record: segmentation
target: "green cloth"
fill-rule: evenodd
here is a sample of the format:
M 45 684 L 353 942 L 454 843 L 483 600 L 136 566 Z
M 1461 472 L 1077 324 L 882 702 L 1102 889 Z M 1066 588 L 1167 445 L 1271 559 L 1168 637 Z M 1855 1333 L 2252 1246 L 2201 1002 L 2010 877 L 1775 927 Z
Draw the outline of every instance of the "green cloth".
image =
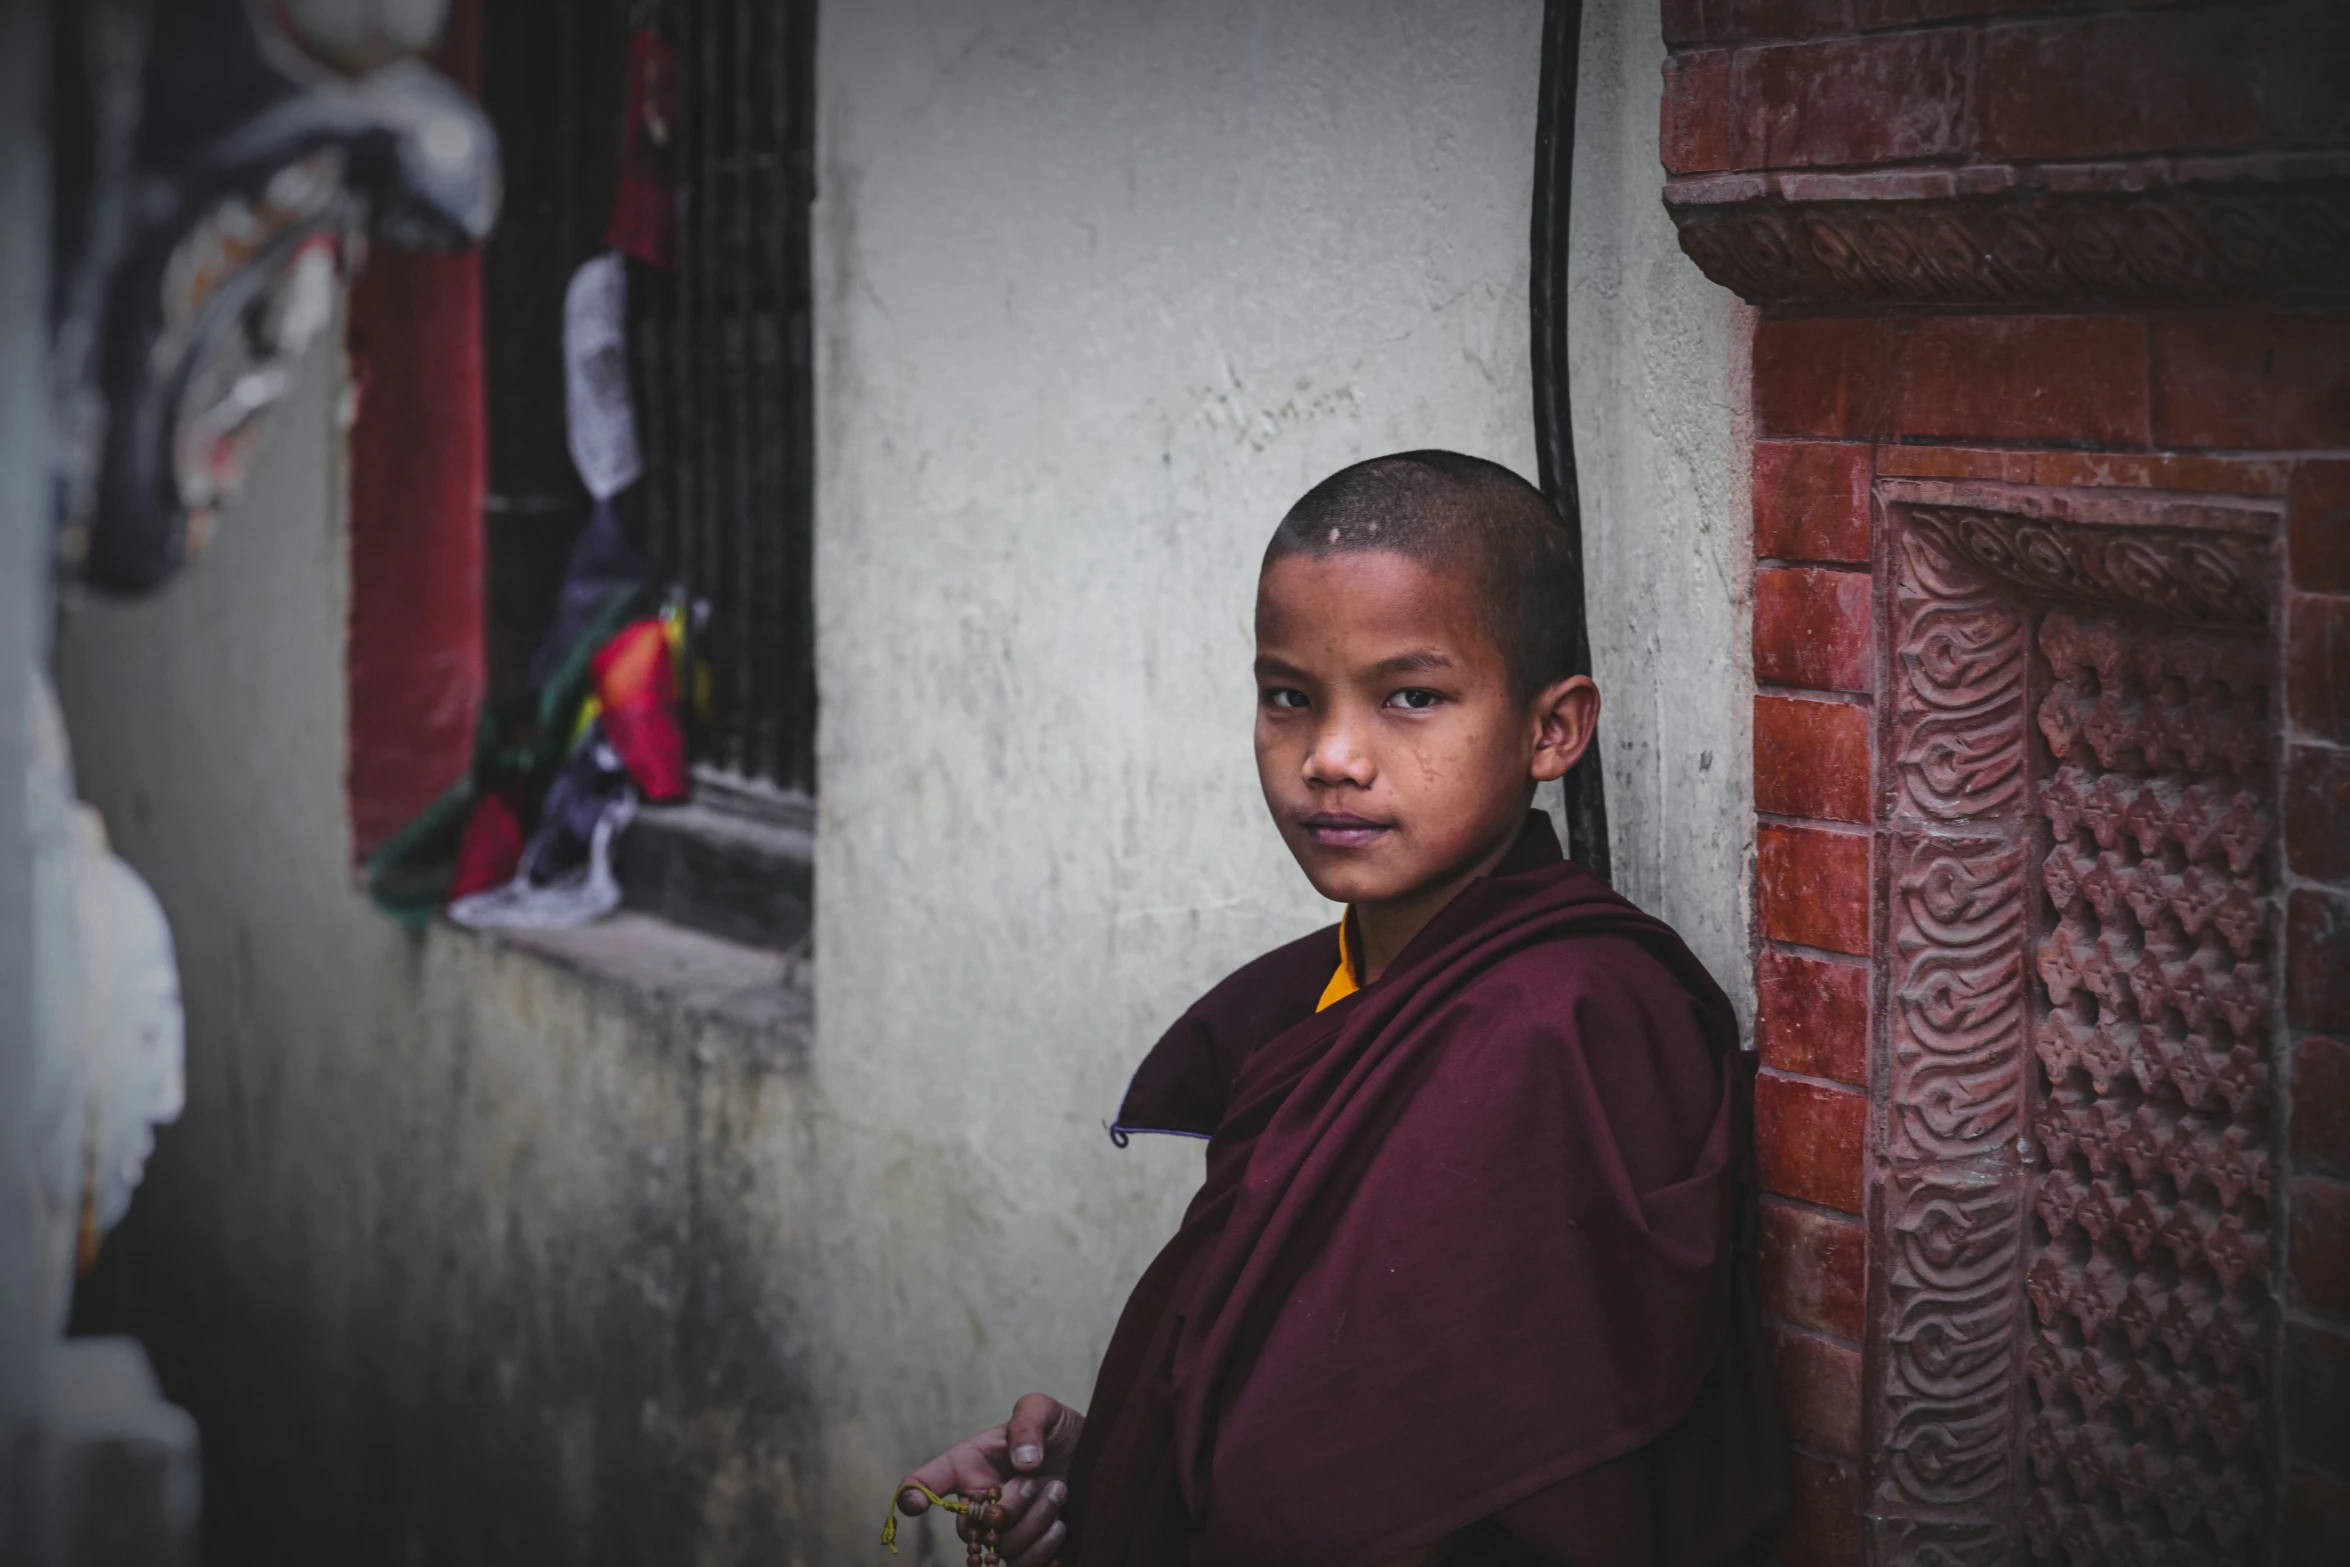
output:
M 596 652 L 622 627 L 653 612 L 657 599 L 650 588 L 616 588 L 589 620 L 553 675 L 536 691 L 485 702 L 478 716 L 473 756 L 468 771 L 383 843 L 366 861 L 365 883 L 372 901 L 387 916 L 412 927 L 428 923 L 446 904 L 460 846 L 476 805 L 493 793 L 508 791 L 533 814 L 569 751 L 582 708 L 592 691 L 591 665 Z

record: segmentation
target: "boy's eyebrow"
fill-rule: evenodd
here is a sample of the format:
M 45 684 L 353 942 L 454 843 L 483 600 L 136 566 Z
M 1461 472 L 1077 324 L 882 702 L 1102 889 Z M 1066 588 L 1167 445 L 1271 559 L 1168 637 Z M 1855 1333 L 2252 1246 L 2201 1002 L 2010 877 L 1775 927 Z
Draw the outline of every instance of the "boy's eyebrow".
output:
M 1373 666 L 1371 672 L 1378 675 L 1389 675 L 1447 670 L 1455 667 L 1452 659 L 1439 650 L 1424 648 L 1409 651 L 1392 656 Z
M 1447 654 L 1432 648 L 1421 648 L 1395 654 L 1372 665 L 1365 673 L 1380 678 L 1455 669 L 1456 663 Z M 1308 678 L 1307 672 L 1271 655 L 1260 654 L 1254 662 L 1254 671 L 1260 677 L 1284 677 L 1302 680 Z

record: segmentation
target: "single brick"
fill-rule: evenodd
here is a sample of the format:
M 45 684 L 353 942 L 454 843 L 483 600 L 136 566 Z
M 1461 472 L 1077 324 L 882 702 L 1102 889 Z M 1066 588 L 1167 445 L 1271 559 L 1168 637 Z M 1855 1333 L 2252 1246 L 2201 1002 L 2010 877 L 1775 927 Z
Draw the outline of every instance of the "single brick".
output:
M 1964 150 L 1970 41 L 1963 30 L 1934 31 L 1800 42 L 1740 50 L 1731 69 L 1733 168 L 1844 166 L 1947 157 Z
M 1896 383 L 1889 418 L 1890 434 L 1950 439 L 2057 440 L 2144 446 L 2148 433 L 2146 329 L 2138 319 L 2106 316 L 1932 317 L 1909 322 L 1895 345 Z
M 1757 1161 L 1762 1185 L 1768 1191 L 1856 1214 L 1862 1210 L 1866 1099 L 1861 1093 L 1779 1076 L 1766 1070 L 1757 1080 L 1755 1122 Z
M 1755 572 L 1752 632 L 1756 679 L 1761 683 L 1806 689 L 1864 692 L 1873 685 L 1873 580 L 1868 573 L 1807 568 L 1769 568 Z
M 1759 953 L 1756 966 L 1757 995 L 1756 1040 L 1763 1064 L 1784 1071 L 1861 1086 L 1866 1080 L 1870 977 L 1868 968 L 1768 950 Z
M 2266 450 L 2290 450 L 2350 446 L 2350 313 L 2230 314 L 2155 317 L 2152 343 L 2156 412 L 2154 438 L 2162 446 Z
M 2288 1020 L 2295 1027 L 2339 1032 L 2350 1028 L 2350 899 L 2310 889 L 2294 889 L 2288 897 L 2286 941 L 2286 989 Z
M 2284 806 L 2286 859 L 2292 870 L 2302 876 L 2325 881 L 2350 882 L 2350 751 L 2295 746 L 2290 753 L 2286 773 Z
M 2288 505 L 2290 577 L 2295 588 L 2311 593 L 2350 594 L 2350 460 L 2310 460 L 2297 464 L 2291 483 Z
M 1721 8 L 1718 0 L 1660 0 L 1659 16 L 1662 35 L 1669 48 L 1717 39 L 1715 15 Z
M 2293 1181 L 2290 1248 L 2291 1297 L 2296 1305 L 2350 1319 L 2350 1185 L 2324 1178 L 2306 1177 Z
M 1764 939 L 1855 955 L 1869 953 L 1870 841 L 1866 835 L 1768 823 L 1757 827 L 1757 925 Z
M 2350 140 L 2350 93 L 2343 88 L 2350 79 L 2350 7 L 2337 0 L 2298 0 L 2259 7 L 2255 13 L 2262 40 L 2260 96 L 2266 123 L 2264 141 L 2269 146 L 2340 144 Z
M 2310 1323 L 2289 1322 L 2286 1329 L 2285 1362 L 2277 1385 L 2283 1390 L 2288 1437 L 2296 1458 L 2328 1469 L 2337 1475 L 2350 1476 L 2350 1335 Z
M 1800 1453 L 1792 1454 L 1793 1505 L 1771 1552 L 1781 1567 L 1859 1567 L 1862 1562 L 1862 1494 L 1858 1469 Z
M 1861 1357 L 1858 1351 L 1804 1335 L 1773 1330 L 1773 1352 L 1790 1435 L 1797 1443 L 1826 1455 L 1848 1459 L 1858 1457 L 1861 1434 Z
M 2350 1177 L 2350 1045 L 2319 1035 L 2301 1038 L 2293 1056 L 2291 1144 L 2293 1163 L 2303 1171 Z
M 2153 13 L 1989 27 L 1983 35 L 1984 64 L 1978 80 L 1979 155 L 1988 158 L 2083 159 L 2172 150 L 2204 151 L 2254 146 L 2262 133 L 2260 42 L 2243 11 L 2233 9 Z
M 2285 492 L 2287 465 L 2275 459 L 2250 459 L 2187 454 L 2151 454 L 2100 452 L 2042 451 L 2019 455 L 2028 458 L 2028 473 L 2018 481 L 2060 487 L 2095 486 L 2201 491 L 2241 495 L 2277 495 Z
M 2350 1483 L 2305 1471 L 2291 1476 L 2285 1489 L 2280 1567 L 2339 1567 L 2350 1560 Z
M 1870 821 L 1870 711 L 1848 704 L 1758 694 L 1754 707 L 1755 808 L 1766 813 L 1856 823 Z
M 1754 342 L 1754 402 L 1759 433 L 1771 436 L 1860 437 L 1875 435 L 1880 422 L 1888 329 L 1882 317 L 1765 319 L 1757 327 Z
M 1759 39 L 1787 39 L 1841 33 L 1850 29 L 1845 0 L 1663 0 L 1661 18 L 1663 35 L 1668 45 Z
M 1766 1200 L 1760 1207 L 1759 1266 L 1765 1311 L 1800 1326 L 1858 1341 L 1864 1332 L 1865 1240 L 1861 1223 L 1780 1201 Z
M 1853 0 L 1854 27 L 1861 30 L 1874 30 L 1896 26 L 1996 14 L 2076 11 L 2098 5 L 2102 0 Z
M 1713 14 L 1719 9 L 1718 0 L 1660 0 L 1659 18 L 1662 35 L 1669 49 L 1715 38 Z
M 2315 739 L 2350 745 L 2350 597 L 2295 595 L 2288 600 L 2286 703 L 2291 722 Z
M 1881 476 L 1969 479 L 2055 487 L 2144 488 L 2267 496 L 2285 494 L 2291 463 L 2273 458 L 2240 458 L 2209 455 L 2099 451 L 2057 451 L 1884 443 L 1875 448 L 1875 471 Z
M 1875 471 L 1881 476 L 2022 482 L 2030 482 L 2032 453 L 1999 448 L 1881 443 L 1875 449 Z
M 1686 174 L 1731 168 L 1730 111 L 1730 56 L 1727 50 L 1706 50 L 1670 55 L 1665 62 L 1665 85 L 1661 108 L 1660 156 L 1668 172 Z
M 1865 564 L 1870 560 L 1872 448 L 1868 444 L 1763 440 L 1755 445 L 1753 480 L 1756 557 L 1794 561 Z

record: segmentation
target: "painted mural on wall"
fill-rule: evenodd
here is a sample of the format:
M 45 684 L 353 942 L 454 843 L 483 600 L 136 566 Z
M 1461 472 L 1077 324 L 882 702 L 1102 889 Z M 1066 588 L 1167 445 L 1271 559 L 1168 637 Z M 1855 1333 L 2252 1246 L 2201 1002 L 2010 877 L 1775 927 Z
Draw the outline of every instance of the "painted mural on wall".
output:
M 254 438 L 288 390 L 303 349 L 328 320 L 339 273 L 358 263 L 366 235 L 413 247 L 460 248 L 486 239 L 500 200 L 496 136 L 485 115 L 455 84 L 409 55 L 440 37 L 447 0 L 413 0 L 360 11 L 317 3 L 246 7 L 240 0 L 103 0 L 62 21 L 61 55 L 79 61 L 60 92 L 60 163 L 88 176 L 59 205 L 60 304 L 54 364 L 60 427 L 61 565 L 77 580 L 113 593 L 156 589 L 202 549 L 224 505 L 237 495 Z
M 455 248 L 485 239 L 500 200 L 494 131 L 463 91 L 409 55 L 438 41 L 446 0 L 418 0 L 368 10 L 295 3 L 262 10 L 223 0 L 156 6 L 137 0 L 106 0 L 59 16 L 60 85 L 57 322 L 52 362 L 58 423 L 59 570 L 66 580 L 121 594 L 157 589 L 202 549 L 222 507 L 238 495 L 247 457 L 312 338 L 334 318 L 334 293 L 370 233 L 404 245 Z M 177 1115 L 180 1023 L 169 932 L 146 885 L 106 848 L 103 822 L 71 801 L 71 764 L 60 725 L 35 734 L 33 791 L 48 875 L 44 1078 L 53 1099 L 44 1169 L 64 1253 L 84 1256 L 126 1209 L 156 1123 Z M 71 1271 L 43 1281 L 46 1320 L 61 1322 Z M 54 710 L 45 679 L 36 679 L 36 717 Z

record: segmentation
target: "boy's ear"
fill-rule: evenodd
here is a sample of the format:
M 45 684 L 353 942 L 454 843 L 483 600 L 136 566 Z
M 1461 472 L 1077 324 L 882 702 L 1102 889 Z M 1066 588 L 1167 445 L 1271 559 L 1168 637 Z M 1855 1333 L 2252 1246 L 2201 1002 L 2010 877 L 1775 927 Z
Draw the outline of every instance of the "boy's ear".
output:
M 1561 778 L 1576 765 L 1590 744 L 1601 708 L 1600 692 L 1590 676 L 1573 676 L 1547 686 L 1535 700 L 1531 711 L 1537 727 L 1529 774 L 1537 783 Z

